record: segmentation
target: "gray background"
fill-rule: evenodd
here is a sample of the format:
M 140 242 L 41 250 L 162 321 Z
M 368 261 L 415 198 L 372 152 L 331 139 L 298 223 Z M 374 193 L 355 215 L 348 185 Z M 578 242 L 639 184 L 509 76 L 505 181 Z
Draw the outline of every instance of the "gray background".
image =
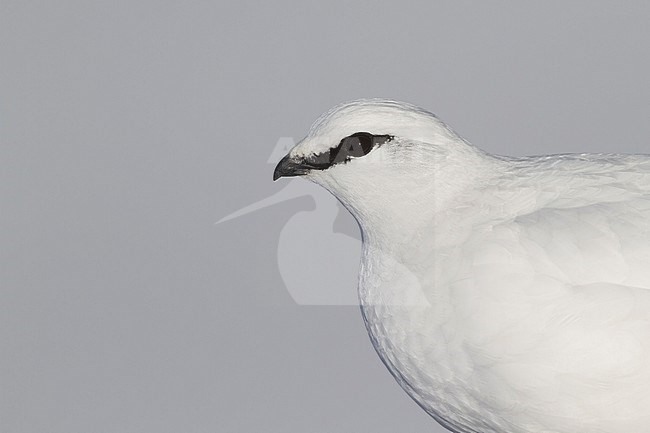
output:
M 267 161 L 280 137 L 301 137 L 318 114 L 343 100 L 379 96 L 410 101 L 434 111 L 473 143 L 491 152 L 516 155 L 561 152 L 645 152 L 650 134 L 650 5 L 643 1 L 512 1 L 358 2 L 68 1 L 0 1 L 0 432 L 12 432 L 443 432 L 399 388 L 372 351 L 356 306 L 299 306 L 285 289 L 276 258 L 280 230 L 296 212 L 315 211 L 313 197 L 298 197 L 221 224 L 213 223 L 231 212 L 278 192 L 287 184 L 270 182 L 273 165 Z M 343 213 L 336 224 L 353 233 L 355 223 Z M 354 282 L 346 278 L 339 284 L 354 291 Z

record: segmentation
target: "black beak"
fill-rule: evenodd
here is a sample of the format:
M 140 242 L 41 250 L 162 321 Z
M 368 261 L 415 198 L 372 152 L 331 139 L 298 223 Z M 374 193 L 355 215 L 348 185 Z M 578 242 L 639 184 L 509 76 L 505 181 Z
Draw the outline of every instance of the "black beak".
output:
M 297 176 L 305 174 L 313 167 L 301 161 L 297 161 L 293 159 L 287 154 L 276 166 L 273 175 L 273 180 L 275 181 L 282 177 L 286 177 Z

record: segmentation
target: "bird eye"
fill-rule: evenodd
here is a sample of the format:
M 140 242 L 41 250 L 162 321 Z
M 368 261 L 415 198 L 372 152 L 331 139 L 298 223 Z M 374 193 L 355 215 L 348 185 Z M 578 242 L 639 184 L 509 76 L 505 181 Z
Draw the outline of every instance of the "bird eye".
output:
M 342 139 L 338 147 L 338 152 L 333 152 L 333 163 L 343 162 L 349 160 L 350 158 L 363 156 L 369 153 L 373 147 L 373 135 L 366 133 L 356 133 L 343 139 Z
M 347 137 L 343 138 L 337 146 L 325 152 L 309 157 L 306 161 L 312 168 L 319 169 L 325 169 L 337 163 L 344 163 L 354 158 L 365 156 L 373 149 L 388 141 L 392 140 L 394 137 L 390 135 L 375 135 L 365 132 L 357 132 Z

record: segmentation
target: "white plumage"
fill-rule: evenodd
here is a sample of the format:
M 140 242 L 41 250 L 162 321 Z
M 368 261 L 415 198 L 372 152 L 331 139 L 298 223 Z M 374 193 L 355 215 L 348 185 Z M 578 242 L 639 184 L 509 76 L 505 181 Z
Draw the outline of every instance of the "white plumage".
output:
M 325 187 L 340 200 L 359 222 L 364 240 L 358 289 L 362 312 L 371 341 L 384 363 L 406 392 L 435 419 L 455 433 L 650 433 L 650 156 L 589 154 L 515 158 L 491 156 L 468 144 L 433 115 L 412 105 L 386 100 L 363 100 L 337 106 L 318 120 L 307 135 L 277 167 L 275 177 L 299 174 Z M 344 138 L 360 132 L 387 137 L 374 142 L 373 147 L 344 159 L 331 157 Z M 330 155 L 330 165 L 321 163 Z

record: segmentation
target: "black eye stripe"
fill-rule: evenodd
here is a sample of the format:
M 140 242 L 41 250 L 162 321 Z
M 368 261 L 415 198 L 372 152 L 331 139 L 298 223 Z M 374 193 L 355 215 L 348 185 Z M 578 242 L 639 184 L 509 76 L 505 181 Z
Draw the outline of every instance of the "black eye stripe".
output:
M 365 132 L 357 132 L 347 137 L 343 138 L 337 146 L 325 152 L 315 155 L 306 158 L 305 162 L 310 168 L 323 170 L 335 164 L 347 162 L 353 158 L 361 157 L 366 155 L 375 148 L 395 138 L 390 135 L 375 135 Z

